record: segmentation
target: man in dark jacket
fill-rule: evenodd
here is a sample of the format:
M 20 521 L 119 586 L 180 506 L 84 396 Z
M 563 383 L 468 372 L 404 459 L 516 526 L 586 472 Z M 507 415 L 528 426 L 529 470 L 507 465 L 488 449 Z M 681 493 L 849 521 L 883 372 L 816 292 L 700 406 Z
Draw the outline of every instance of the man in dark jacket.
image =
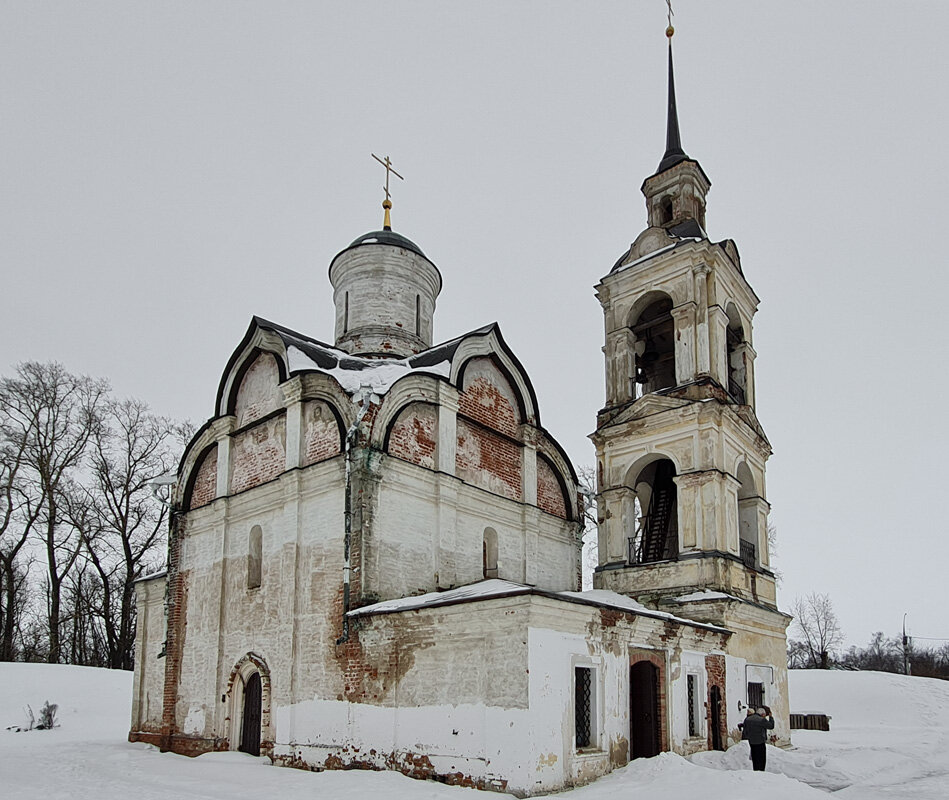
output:
M 768 737 L 767 731 L 771 730 L 775 727 L 775 723 L 768 707 L 758 708 L 757 715 L 747 716 L 743 726 L 743 738 L 749 742 L 753 771 L 764 771 L 766 764 L 766 744 Z

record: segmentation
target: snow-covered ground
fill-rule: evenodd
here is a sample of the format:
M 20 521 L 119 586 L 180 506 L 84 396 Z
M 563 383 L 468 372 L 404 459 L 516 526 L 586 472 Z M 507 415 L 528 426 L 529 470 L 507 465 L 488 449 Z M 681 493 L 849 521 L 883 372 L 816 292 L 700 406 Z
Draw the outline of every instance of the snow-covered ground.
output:
M 475 800 L 497 796 L 430 782 L 415 781 L 394 773 L 352 771 L 315 773 L 269 767 L 268 761 L 235 753 L 213 754 L 191 759 L 126 741 L 131 689 L 131 674 L 67 666 L 0 664 L 0 728 L 24 723 L 27 702 L 36 713 L 46 700 L 59 704 L 59 727 L 51 731 L 12 732 L 0 729 L 0 797 L 86 798 L 104 800 L 191 798 L 221 799 L 279 797 L 283 800 L 373 798 L 377 800 Z M 745 744 L 723 753 L 702 753 L 689 760 L 670 754 L 636 762 L 588 786 L 561 795 L 568 800 L 607 800 L 655 797 L 684 800 L 699 796 L 712 800 L 808 800 L 834 792 L 838 797 L 865 800 L 945 800 L 949 795 L 949 683 L 877 673 L 813 672 L 791 673 L 792 708 L 796 711 L 822 711 L 833 715 L 830 733 L 795 731 L 792 751 L 769 748 L 768 774 L 751 773 Z

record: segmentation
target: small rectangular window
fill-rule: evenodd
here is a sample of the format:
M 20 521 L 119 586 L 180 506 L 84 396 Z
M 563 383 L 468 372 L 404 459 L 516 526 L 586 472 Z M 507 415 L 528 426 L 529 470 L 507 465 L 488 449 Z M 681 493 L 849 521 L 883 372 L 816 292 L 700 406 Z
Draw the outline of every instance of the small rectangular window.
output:
M 749 682 L 747 685 L 747 700 L 748 706 L 756 709 L 764 705 L 764 688 L 762 683 L 758 682 Z
M 593 745 L 594 731 L 594 692 L 593 669 L 586 667 L 575 667 L 575 745 L 577 750 L 589 748 Z
M 687 674 L 687 681 L 688 709 L 688 735 L 691 737 L 696 737 L 701 735 L 701 722 L 702 714 L 700 685 L 699 682 L 699 676 L 695 674 Z

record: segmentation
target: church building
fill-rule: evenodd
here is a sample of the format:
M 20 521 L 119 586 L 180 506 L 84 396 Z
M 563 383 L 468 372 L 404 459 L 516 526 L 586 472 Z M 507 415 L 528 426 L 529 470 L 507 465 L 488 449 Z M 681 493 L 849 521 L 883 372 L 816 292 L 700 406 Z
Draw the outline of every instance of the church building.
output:
M 743 272 L 735 242 L 709 240 L 704 217 L 710 179 L 681 148 L 674 89 L 670 30 L 667 146 L 657 171 L 643 182 L 648 225 L 595 288 L 605 317 L 606 397 L 596 419 L 598 561 L 591 591 L 581 591 L 582 501 L 574 466 L 544 426 L 530 377 L 494 323 L 434 345 L 433 318 L 443 276 L 418 245 L 392 229 L 387 188 L 383 229 L 358 237 L 328 265 L 336 307 L 332 344 L 255 316 L 223 371 L 211 416 L 185 450 L 172 490 L 167 571 L 137 582 L 138 622 L 130 738 L 184 754 L 236 749 L 294 767 L 392 769 L 417 777 L 529 796 L 584 783 L 638 758 L 670 750 L 685 755 L 736 743 L 746 706 L 770 705 L 776 720 L 773 743 L 789 743 L 785 629 L 790 617 L 778 611 L 768 551 L 765 463 L 772 450 L 756 417 L 752 320 L 759 301 Z

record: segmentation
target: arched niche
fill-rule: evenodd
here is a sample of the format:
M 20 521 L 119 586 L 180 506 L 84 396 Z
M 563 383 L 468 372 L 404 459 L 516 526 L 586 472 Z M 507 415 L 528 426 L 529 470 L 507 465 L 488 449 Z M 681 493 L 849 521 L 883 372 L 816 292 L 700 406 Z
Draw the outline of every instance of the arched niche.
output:
M 483 577 L 486 579 L 498 578 L 498 536 L 496 530 L 491 527 L 485 527 L 483 534 L 483 545 L 482 549 L 483 559 Z

